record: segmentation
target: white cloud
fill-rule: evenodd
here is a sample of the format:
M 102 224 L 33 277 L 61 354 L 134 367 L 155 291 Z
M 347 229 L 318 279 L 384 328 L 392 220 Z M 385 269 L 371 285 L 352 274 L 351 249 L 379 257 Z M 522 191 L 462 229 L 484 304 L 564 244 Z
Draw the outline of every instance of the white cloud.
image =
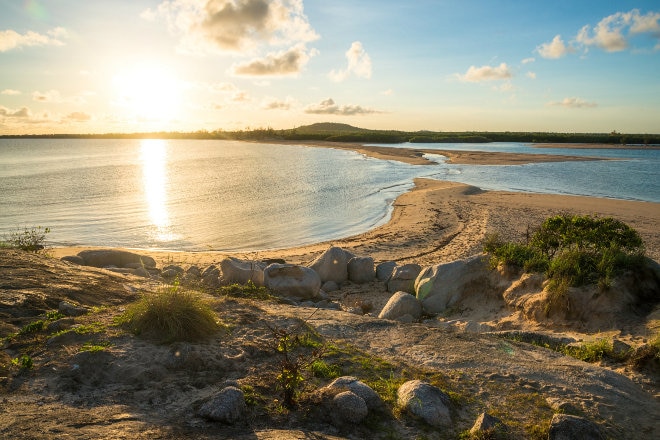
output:
M 65 119 L 68 120 L 78 122 L 86 122 L 92 119 L 91 115 L 85 112 L 73 112 L 67 115 L 66 115 Z
M 310 42 L 319 38 L 310 25 L 304 13 L 302 0 L 166 0 L 159 5 L 157 15 L 164 17 L 168 22 L 171 31 L 181 36 L 179 50 L 190 53 L 221 52 L 240 52 L 251 51 L 262 45 L 287 45 Z M 141 15 L 147 19 L 154 19 L 155 12 L 148 10 Z
M 386 90 L 385 90 L 379 93 L 382 95 L 386 96 L 390 96 L 394 94 L 394 92 L 391 88 Z
M 550 106 L 558 106 L 568 108 L 592 108 L 597 106 L 597 104 L 593 102 L 588 102 L 580 98 L 576 97 L 568 97 L 558 102 L 551 102 L 547 104 Z
M 5 52 L 10 50 L 17 49 L 24 47 L 39 46 L 63 46 L 64 42 L 59 38 L 66 37 L 67 33 L 65 29 L 60 27 L 57 27 L 47 32 L 47 35 L 31 31 L 21 34 L 13 30 L 6 30 L 0 31 L 0 52 Z
M 528 71 L 526 74 L 527 77 L 531 79 L 536 79 L 537 77 L 536 73 L 531 71 Z
M 624 30 L 625 20 L 620 12 L 609 16 L 600 21 L 597 26 L 593 29 L 593 37 L 590 25 L 586 25 L 577 33 L 576 41 L 586 46 L 590 46 L 594 45 L 603 49 L 609 52 L 621 51 L 626 49 L 628 45 L 626 38 L 623 34 Z
M 305 113 L 312 114 L 327 114 L 347 116 L 381 113 L 383 112 L 357 105 L 344 105 L 340 106 L 335 103 L 333 99 L 329 98 L 317 104 L 310 105 L 305 109 Z
M 512 78 L 512 74 L 506 63 L 502 63 L 498 66 L 485 66 L 479 67 L 471 66 L 464 75 L 457 75 L 460 80 L 470 82 L 494 81 L 501 80 L 506 80 Z
M 62 102 L 62 98 L 59 91 L 55 90 L 51 90 L 44 92 L 36 91 L 32 93 L 32 97 L 33 101 L 42 102 Z
M 261 109 L 272 110 L 289 110 L 297 103 L 292 97 L 288 97 L 284 100 L 280 100 L 276 98 L 270 97 L 265 97 L 261 104 Z
M 21 93 L 20 91 L 12 89 L 5 89 L 0 92 L 0 93 L 4 95 L 20 95 Z
M 255 59 L 232 67 L 232 71 L 234 75 L 257 76 L 294 76 L 300 73 L 311 57 L 317 54 L 315 50 L 308 51 L 302 43 L 287 50 L 276 53 L 270 53 L 265 58 Z
M 535 62 L 535 58 L 533 57 L 528 57 L 530 58 L 526 58 L 521 61 L 522 65 L 527 64 Z
M 543 58 L 552 59 L 557 59 L 575 51 L 574 48 L 565 44 L 560 35 L 556 35 L 551 42 L 542 44 L 535 49 Z
M 18 110 L 12 110 L 6 107 L 0 106 L 0 116 L 11 118 L 28 118 L 32 115 L 30 111 L 27 107 L 23 107 Z
M 330 80 L 337 82 L 341 82 L 353 74 L 358 77 L 367 79 L 371 78 L 372 72 L 372 64 L 371 59 L 367 52 L 364 49 L 361 42 L 355 40 L 345 54 L 348 62 L 347 68 L 343 70 L 332 70 L 329 74 Z

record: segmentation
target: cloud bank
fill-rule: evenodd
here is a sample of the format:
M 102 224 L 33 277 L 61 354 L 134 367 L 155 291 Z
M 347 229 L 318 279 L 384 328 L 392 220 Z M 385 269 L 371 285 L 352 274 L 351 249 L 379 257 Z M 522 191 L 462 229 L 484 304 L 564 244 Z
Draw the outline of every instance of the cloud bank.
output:
M 660 12 L 649 12 L 642 15 L 638 9 L 634 9 L 628 12 L 618 12 L 603 18 L 596 26 L 586 25 L 580 29 L 573 40 L 566 45 L 560 35 L 556 35 L 551 42 L 540 44 L 535 51 L 544 58 L 556 59 L 579 50 L 586 52 L 592 47 L 596 47 L 608 52 L 617 52 L 626 50 L 631 46 L 630 39 L 636 35 L 645 34 L 659 41 L 655 45 L 654 50 L 660 50 Z
M 558 102 L 551 102 L 547 104 L 550 106 L 557 106 L 561 107 L 574 109 L 583 108 L 592 108 L 597 107 L 597 104 L 593 102 L 588 102 L 580 98 L 576 97 L 568 97 Z
M 153 19 L 158 16 L 165 18 L 171 31 L 181 37 L 179 49 L 186 53 L 231 52 L 236 53 L 254 50 L 261 45 L 274 46 L 304 43 L 316 40 L 318 36 L 309 23 L 304 13 L 302 0 L 171 0 L 161 2 L 156 11 L 148 10 L 141 15 L 147 19 Z

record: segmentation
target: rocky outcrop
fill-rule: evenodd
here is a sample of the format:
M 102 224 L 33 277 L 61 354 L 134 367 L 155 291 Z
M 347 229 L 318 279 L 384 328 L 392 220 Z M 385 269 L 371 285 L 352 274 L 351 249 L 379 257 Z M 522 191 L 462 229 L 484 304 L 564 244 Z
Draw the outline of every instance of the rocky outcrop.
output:
M 415 281 L 421 270 L 421 266 L 417 264 L 408 264 L 401 266 L 395 266 L 387 283 L 388 292 L 393 293 L 400 291 L 411 293 L 415 292 Z
M 438 388 L 420 380 L 412 380 L 401 385 L 397 393 L 399 406 L 414 415 L 422 419 L 431 426 L 438 427 L 445 427 L 451 425 L 450 404 L 449 396 L 443 392 Z
M 498 418 L 484 412 L 479 415 L 474 424 L 470 430 L 470 434 L 477 436 L 481 434 L 484 438 L 491 438 L 486 436 L 490 434 L 494 435 L 493 438 L 498 438 L 499 433 L 503 438 L 508 431 L 508 427 Z
M 233 257 L 229 257 L 224 259 L 220 262 L 221 276 L 224 284 L 231 284 L 235 283 L 240 284 L 247 284 L 250 280 L 257 286 L 264 287 L 264 270 L 266 266 L 265 263 L 258 261 L 241 260 Z
M 422 306 L 415 296 L 406 292 L 399 291 L 392 295 L 380 313 L 378 317 L 384 319 L 396 320 L 408 315 L 413 319 L 410 320 L 417 320 L 421 317 L 422 311 Z
M 287 297 L 292 297 L 296 299 L 309 299 L 316 298 L 319 294 L 321 281 L 317 273 L 313 270 L 303 266 L 288 264 L 279 264 L 275 263 L 268 266 L 263 272 L 264 284 L 267 288 L 279 295 Z
M 605 437 L 597 425 L 590 421 L 580 417 L 564 414 L 554 414 L 550 426 L 548 440 L 604 440 Z
M 322 282 L 333 281 L 340 284 L 348 280 L 348 263 L 354 256 L 353 254 L 338 247 L 331 247 L 321 255 L 313 261 L 309 267 L 317 272 Z

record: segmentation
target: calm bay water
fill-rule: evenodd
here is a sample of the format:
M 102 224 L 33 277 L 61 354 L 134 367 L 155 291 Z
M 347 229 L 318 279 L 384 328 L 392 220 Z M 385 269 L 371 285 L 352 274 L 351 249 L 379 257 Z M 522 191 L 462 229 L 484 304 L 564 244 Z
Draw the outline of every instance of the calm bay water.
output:
M 80 245 L 189 250 L 251 251 L 287 247 L 334 239 L 363 232 L 387 221 L 395 198 L 412 187 L 412 178 L 425 177 L 469 183 L 483 188 L 583 195 L 660 202 L 660 155 L 658 151 L 584 150 L 532 150 L 539 153 L 595 155 L 626 158 L 618 161 L 576 162 L 511 166 L 472 166 L 444 164 L 440 156 L 429 156 L 440 165 L 423 167 L 367 158 L 357 153 L 330 149 L 220 141 L 156 140 L 92 140 L 0 139 L 0 237 L 18 228 L 40 225 L 50 227 L 49 242 L 55 245 Z M 489 148 L 527 152 L 524 144 L 453 145 L 438 144 L 437 149 L 460 148 L 466 149 Z

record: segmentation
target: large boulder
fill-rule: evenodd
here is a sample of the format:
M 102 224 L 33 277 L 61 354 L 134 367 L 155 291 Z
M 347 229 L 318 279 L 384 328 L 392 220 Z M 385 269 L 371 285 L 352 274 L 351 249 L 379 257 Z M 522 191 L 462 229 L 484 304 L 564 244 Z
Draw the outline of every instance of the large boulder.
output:
M 397 265 L 397 263 L 393 261 L 387 261 L 382 263 L 381 263 L 376 266 L 376 278 L 380 281 L 387 282 L 390 278 L 394 269 Z
M 354 257 L 348 261 L 348 279 L 353 282 L 358 284 L 372 282 L 375 277 L 374 259 L 370 257 Z
M 84 261 L 84 265 L 89 266 L 103 268 L 107 267 L 130 268 L 132 269 L 143 268 L 151 269 L 156 267 L 156 261 L 151 257 L 121 250 L 105 249 L 103 250 L 85 250 L 78 253 L 78 256 Z
M 257 286 L 264 287 L 264 271 L 266 264 L 259 261 L 242 260 L 232 257 L 224 258 L 220 263 L 220 267 L 222 274 L 222 279 L 225 284 L 231 284 L 235 283 L 240 284 L 247 284 L 250 280 Z
M 491 284 L 488 279 L 489 275 L 486 256 L 480 255 L 463 260 L 427 267 L 420 272 L 414 284 L 414 290 L 425 311 L 432 313 L 440 313 L 461 300 L 465 293 L 486 288 Z
M 318 296 L 321 285 L 321 281 L 317 273 L 313 270 L 307 267 L 290 264 L 279 264 L 275 263 L 268 266 L 263 273 L 263 279 L 264 285 L 272 291 L 280 295 L 300 299 L 311 299 Z
M 354 256 L 353 254 L 338 247 L 331 247 L 321 255 L 314 260 L 309 267 L 317 272 L 322 282 L 333 281 L 340 284 L 348 280 L 348 263 Z
M 420 319 L 422 312 L 422 306 L 415 296 L 406 292 L 398 291 L 388 301 L 380 313 L 378 317 L 384 319 L 396 320 L 406 315 L 410 315 L 415 320 Z
M 430 425 L 436 427 L 445 427 L 451 425 L 451 418 L 449 406 L 450 402 L 449 396 L 447 395 L 438 388 L 420 380 L 411 380 L 401 385 L 398 391 L 398 404 L 408 412 L 421 418 Z
M 580 417 L 564 414 L 554 414 L 550 426 L 548 440 L 604 440 L 605 437 L 597 425 L 590 421 Z
M 413 293 L 415 288 L 415 281 L 421 270 L 421 266 L 417 264 L 406 264 L 406 265 L 394 267 L 390 277 L 387 283 L 387 288 L 390 293 L 394 293 L 398 291 L 401 291 L 409 293 Z
M 359 423 L 367 417 L 368 413 L 367 405 L 363 399 L 351 391 L 344 391 L 334 396 L 333 401 L 334 417 L 337 422 L 342 423 Z

